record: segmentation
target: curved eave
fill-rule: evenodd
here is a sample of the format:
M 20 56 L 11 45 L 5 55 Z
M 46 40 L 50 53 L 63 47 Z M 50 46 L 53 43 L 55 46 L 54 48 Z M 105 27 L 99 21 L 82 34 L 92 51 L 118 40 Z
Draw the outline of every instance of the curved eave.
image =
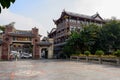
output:
M 43 42 L 41 42 L 36 45 L 41 46 L 48 46 L 52 45 L 52 43 L 41 41 Z

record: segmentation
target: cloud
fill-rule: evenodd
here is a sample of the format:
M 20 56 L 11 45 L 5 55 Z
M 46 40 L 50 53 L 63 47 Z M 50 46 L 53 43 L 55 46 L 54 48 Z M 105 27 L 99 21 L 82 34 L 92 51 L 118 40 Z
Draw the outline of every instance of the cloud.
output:
M 42 35 L 46 35 L 45 29 L 44 28 L 40 23 L 36 21 L 31 18 L 27 17 L 17 14 L 13 13 L 6 9 L 5 11 L 4 9 L 0 15 L 0 25 L 5 25 L 11 23 L 11 22 L 15 22 L 15 26 L 13 26 L 17 29 L 24 30 L 30 30 L 34 27 L 40 28 L 39 29 L 39 33 Z
M 102 18 L 111 18 L 111 16 L 117 16 L 115 17 L 120 18 L 120 11 L 118 10 L 120 6 L 120 4 L 119 6 L 120 0 L 36 0 L 35 4 L 32 0 L 26 0 L 24 3 L 24 0 L 18 0 L 13 4 L 13 8 L 12 6 L 8 9 L 10 10 L 3 10 L 1 15 L 0 13 L 0 25 L 4 25 L 8 24 L 12 22 L 16 22 L 15 27 L 18 29 L 27 29 L 27 30 L 32 28 L 36 26 L 37 28 L 38 26 L 40 34 L 45 35 L 47 35 L 47 31 L 50 31 L 53 27 L 57 27 L 56 26 L 52 20 L 54 19 L 58 19 L 60 17 L 61 13 L 63 10 L 64 8 L 67 11 L 69 11 L 82 14 L 88 15 L 92 15 L 98 12 Z M 29 2 L 29 4 L 26 4 L 26 2 Z M 22 7 L 21 5 L 22 3 Z
M 119 16 L 120 12 L 119 10 L 118 10 L 120 6 L 120 4 L 119 6 L 120 0 L 75 0 L 74 9 L 76 12 L 88 15 L 92 15 L 96 13 L 96 12 L 100 13 L 101 16 L 105 18 L 111 18 L 111 16 L 117 16 L 115 17 L 120 18 L 120 14 Z

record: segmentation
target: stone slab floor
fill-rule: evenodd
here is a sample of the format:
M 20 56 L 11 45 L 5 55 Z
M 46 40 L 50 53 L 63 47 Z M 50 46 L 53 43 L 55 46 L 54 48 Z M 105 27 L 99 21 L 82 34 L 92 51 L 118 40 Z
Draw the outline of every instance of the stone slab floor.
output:
M 90 63 L 80 62 L 73 61 L 57 60 L 20 60 L 18 61 L 1 61 L 0 64 L 0 80 L 120 80 L 120 67 L 118 66 L 106 65 L 102 65 Z

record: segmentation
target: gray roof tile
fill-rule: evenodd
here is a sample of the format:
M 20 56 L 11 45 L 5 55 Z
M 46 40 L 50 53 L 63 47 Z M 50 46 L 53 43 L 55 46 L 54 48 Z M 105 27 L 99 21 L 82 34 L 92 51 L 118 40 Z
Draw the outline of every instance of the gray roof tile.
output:
M 37 44 L 40 46 L 49 46 L 53 44 L 47 41 L 41 41 L 41 42 Z

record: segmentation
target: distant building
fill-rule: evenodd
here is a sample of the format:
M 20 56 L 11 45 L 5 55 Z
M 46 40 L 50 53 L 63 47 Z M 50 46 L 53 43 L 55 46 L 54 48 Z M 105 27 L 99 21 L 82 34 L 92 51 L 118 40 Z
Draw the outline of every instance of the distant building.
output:
M 59 19 L 55 20 L 53 20 L 56 26 L 56 28 L 53 28 L 48 35 L 49 38 L 53 38 L 54 40 L 54 53 L 59 56 L 59 54 L 61 51 L 66 42 L 66 41 L 69 37 L 69 36 L 71 33 L 71 31 L 78 30 L 80 31 L 83 27 L 83 25 L 95 24 L 96 25 L 102 26 L 105 22 L 101 16 L 97 13 L 91 16 L 80 14 L 75 13 L 66 11 L 64 10 L 61 15 Z

